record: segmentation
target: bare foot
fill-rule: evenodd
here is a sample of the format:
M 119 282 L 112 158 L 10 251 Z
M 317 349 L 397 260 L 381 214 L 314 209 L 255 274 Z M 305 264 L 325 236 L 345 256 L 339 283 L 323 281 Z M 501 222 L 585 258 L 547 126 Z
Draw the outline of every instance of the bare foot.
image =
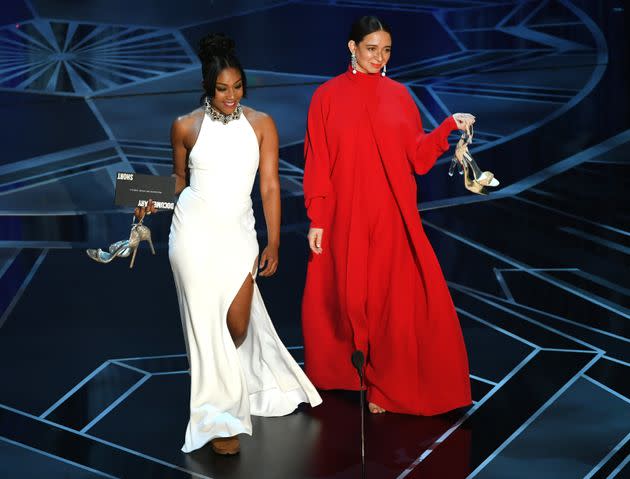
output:
M 368 406 L 369 411 L 373 414 L 381 414 L 387 411 L 374 403 L 369 403 Z

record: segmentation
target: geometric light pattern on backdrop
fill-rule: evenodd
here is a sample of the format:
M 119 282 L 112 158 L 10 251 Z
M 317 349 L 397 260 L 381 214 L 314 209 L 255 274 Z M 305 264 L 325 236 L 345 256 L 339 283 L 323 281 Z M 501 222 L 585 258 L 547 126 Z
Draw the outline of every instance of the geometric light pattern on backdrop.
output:
M 570 2 L 538 2 L 524 3 L 514 1 L 509 9 L 507 4 L 492 6 L 481 4 L 472 8 L 443 10 L 434 18 L 457 44 L 459 51 L 390 69 L 392 77 L 408 86 L 416 97 L 430 129 L 445 117 L 463 106 L 485 120 L 477 133 L 476 152 L 483 151 L 541 126 L 550 119 L 558 116 L 579 101 L 595 87 L 605 69 L 607 47 L 600 30 L 586 15 Z M 562 8 L 560 21 L 554 18 Z M 519 115 L 512 115 L 512 111 L 519 111 Z
M 525 400 L 528 404 L 547 386 L 551 385 L 548 389 L 548 396 L 542 398 L 546 401 L 539 409 L 530 411 L 527 416 L 522 416 L 513 423 L 519 426 L 514 432 L 510 431 L 501 439 L 502 443 L 497 443 L 498 447 L 494 446 L 490 449 L 486 447 L 490 452 L 484 456 L 476 449 L 488 440 L 497 425 L 496 423 L 488 430 L 485 424 L 483 428 L 470 427 L 473 432 L 481 430 L 484 436 L 482 441 L 476 441 L 475 448 L 475 453 L 470 455 L 477 461 L 482 463 L 472 473 L 470 477 L 512 477 L 508 471 L 513 471 L 513 464 L 526 460 L 534 454 L 540 454 L 539 446 L 544 444 L 541 439 L 544 426 L 541 430 L 541 423 L 557 430 L 560 436 L 566 436 L 562 439 L 570 440 L 572 435 L 575 442 L 576 435 L 579 441 L 589 441 L 592 447 L 585 448 L 594 459 L 592 464 L 576 457 L 580 451 L 567 446 L 567 457 L 554 456 L 554 452 L 553 436 L 553 429 L 546 431 L 546 447 L 543 461 L 533 461 L 528 469 L 530 477 L 560 477 L 549 471 L 545 474 L 531 474 L 531 469 L 546 467 L 551 470 L 555 464 L 563 462 L 573 464 L 582 469 L 594 467 L 588 475 L 580 474 L 572 477 L 600 477 L 604 466 L 614 462 L 614 456 L 624 452 L 630 442 L 630 434 L 620 441 L 615 436 L 619 430 L 623 430 L 622 434 L 626 434 L 623 418 L 627 418 L 627 412 L 630 407 L 628 400 L 622 395 L 624 383 L 620 382 L 617 388 L 614 382 L 615 374 L 608 374 L 608 367 L 614 365 L 620 370 L 627 371 L 627 366 L 610 357 L 613 353 L 612 349 L 604 348 L 598 350 L 588 351 L 589 347 L 583 348 L 579 345 L 575 346 L 575 350 L 555 351 L 541 351 L 543 341 L 554 342 L 545 346 L 547 348 L 560 348 L 560 341 L 566 342 L 578 340 L 583 343 L 590 340 L 587 334 L 601 334 L 591 329 L 571 323 L 563 316 L 551 315 L 544 304 L 533 303 L 527 306 L 523 304 L 524 300 L 519 297 L 516 282 L 514 276 L 521 275 L 531 276 L 532 272 L 545 275 L 546 280 L 554 280 L 553 268 L 536 271 L 524 264 L 515 268 L 507 268 L 495 269 L 499 274 L 512 271 L 512 276 L 505 285 L 505 290 L 510 292 L 507 299 L 492 296 L 484 292 L 484 288 L 476 292 L 470 288 L 460 287 L 451 282 L 455 302 L 460 310 L 466 313 L 459 314 L 462 321 L 473 326 L 464 330 L 477 344 L 483 346 L 470 349 L 473 366 L 485 350 L 492 350 L 493 354 L 486 356 L 491 364 L 500 364 L 502 372 L 512 355 L 507 354 L 507 349 L 511 353 L 517 349 L 515 339 L 519 335 L 521 345 L 525 344 L 522 339 L 532 343 L 534 348 L 530 354 L 522 359 L 518 366 L 505 373 L 498 374 L 494 377 L 489 376 L 489 372 L 495 372 L 494 367 L 485 369 L 480 367 L 478 371 L 473 371 L 480 376 L 473 378 L 473 387 L 479 385 L 479 380 L 486 383 L 488 387 L 482 398 L 477 401 L 471 413 L 473 419 L 479 414 L 489 416 L 502 410 L 510 411 L 505 415 L 519 418 L 515 399 L 525 396 Z M 510 117 L 516 117 L 525 124 L 530 125 L 530 118 L 522 118 L 525 108 L 513 106 L 527 102 L 537 105 L 544 105 L 555 112 L 557 108 L 561 108 L 577 97 L 578 92 L 582 92 L 586 82 L 582 76 L 578 76 L 577 71 L 581 62 L 591 66 L 593 61 L 584 61 L 584 56 L 573 55 L 575 52 L 579 53 L 585 50 L 580 47 L 575 48 L 563 41 L 561 32 L 556 32 L 549 29 L 562 28 L 572 29 L 573 33 L 583 31 L 578 21 L 562 16 L 564 24 L 554 19 L 539 18 L 541 13 L 545 13 L 545 6 L 558 4 L 559 2 L 526 2 L 522 4 L 522 9 L 529 9 L 527 15 L 515 16 L 505 15 L 509 17 L 504 25 L 509 29 L 509 34 L 513 36 L 518 35 L 522 38 L 526 36 L 553 43 L 550 48 L 529 50 L 509 49 L 505 45 L 503 50 L 508 54 L 506 55 L 501 51 L 481 46 L 472 41 L 469 37 L 475 35 L 475 40 L 484 40 L 486 36 L 493 35 L 493 31 L 499 29 L 492 25 L 487 32 L 478 31 L 479 25 L 466 23 L 457 26 L 457 18 L 454 18 L 460 13 L 455 11 L 446 16 L 445 20 L 453 33 L 457 37 L 464 47 L 470 48 L 457 53 L 447 59 L 432 59 L 420 65 L 418 70 L 414 69 L 419 65 L 399 68 L 398 70 L 394 68 L 390 72 L 407 83 L 418 97 L 422 99 L 421 105 L 438 119 L 443 116 L 450 107 L 451 102 L 459 105 L 462 101 L 478 99 L 480 108 L 471 108 L 471 110 L 480 115 L 481 106 L 485 103 L 491 112 L 485 118 L 497 116 L 496 126 L 503 126 L 505 122 L 510 129 L 518 130 L 512 126 L 519 126 L 515 123 L 508 123 Z M 9 180 L 21 183 L 14 188 L 17 194 L 26 194 L 31 184 L 42 189 L 31 195 L 35 200 L 38 194 L 48 191 L 52 184 L 59 188 L 59 194 L 64 187 L 68 192 L 67 196 L 72 202 L 76 201 L 72 208 L 87 210 L 88 199 L 95 198 L 103 198 L 103 194 L 98 192 L 95 186 L 108 184 L 109 176 L 105 176 L 104 171 L 108 168 L 116 167 L 116 163 L 110 166 L 109 161 L 115 161 L 123 157 L 133 162 L 133 166 L 140 165 L 144 166 L 150 170 L 154 167 L 159 173 L 161 168 L 168 169 L 171 162 L 168 152 L 169 144 L 161 144 L 151 143 L 144 141 L 136 144 L 132 142 L 140 139 L 132 136 L 133 140 L 129 140 L 130 136 L 121 136 L 118 141 L 112 140 L 113 146 L 117 146 L 123 154 L 118 151 L 111 152 L 109 149 L 112 145 L 100 144 L 89 144 L 88 148 L 94 148 L 95 152 L 94 156 L 90 156 L 85 146 L 72 151 L 66 150 L 40 158 L 39 161 L 45 162 L 48 166 L 45 171 L 51 178 L 44 179 L 34 168 L 32 163 L 25 163 L 13 166 L 11 173 L 14 177 L 0 178 L 0 200 L 2 188 L 12 186 Z M 473 246 L 474 254 L 468 252 L 466 256 L 469 264 L 475 265 L 471 258 L 482 258 L 478 264 L 482 264 L 489 270 L 494 264 L 501 265 L 509 258 L 510 251 L 518 253 L 518 261 L 527 261 L 528 252 L 518 246 L 515 251 L 510 245 L 518 245 L 518 230 L 513 227 L 508 227 L 499 220 L 503 217 L 497 213 L 498 220 L 492 217 L 492 224 L 502 224 L 502 229 L 507 236 L 502 237 L 506 239 L 495 254 L 485 243 L 487 237 L 481 233 L 481 242 Z M 140 375 L 135 384 L 124 392 L 102 410 L 97 410 L 97 415 L 81 426 L 86 432 L 102 418 L 117 409 L 119 411 L 128 405 L 123 401 L 140 392 L 140 387 L 147 387 L 149 383 L 143 386 L 144 382 L 153 376 L 170 374 L 178 372 L 182 375 L 186 376 L 185 365 L 180 368 L 174 360 L 174 367 L 169 369 L 159 364 L 160 368 L 150 369 L 145 369 L 143 364 L 142 370 L 136 370 L 135 373 Z M 593 360 L 591 369 L 585 368 L 578 371 L 573 375 L 564 379 L 564 385 L 558 378 L 555 383 L 550 369 L 544 369 L 544 374 L 538 375 L 536 370 L 528 369 L 528 366 L 545 353 L 559 359 L 562 356 L 576 359 L 583 355 L 587 356 L 589 361 Z M 301 172 L 295 165 L 300 164 L 301 158 L 301 145 L 284 145 L 280 155 L 289 160 L 280 160 L 280 171 L 281 179 L 289 179 L 294 180 L 298 186 L 301 179 Z M 91 454 L 82 456 L 81 463 L 93 464 L 92 459 L 97 459 L 104 449 L 97 450 L 95 446 L 108 446 L 112 451 L 121 452 L 129 445 L 129 435 L 133 434 L 133 428 L 129 428 L 129 424 L 125 424 L 127 430 L 124 435 L 116 436 L 109 445 L 103 440 L 102 436 L 94 439 L 91 445 Z M 551 201 L 552 207 L 562 208 L 558 204 L 562 194 L 566 192 L 572 206 L 579 209 L 580 201 L 579 189 L 567 182 L 567 174 L 564 174 L 559 188 L 562 188 L 559 195 L 552 192 L 539 189 L 541 201 Z M 7 40 L 16 40 L 12 37 L 8 37 L 4 28 L 0 28 L 0 87 L 5 76 L 5 67 L 19 64 L 11 60 L 17 58 L 15 43 Z M 43 250 L 32 269 L 26 268 L 23 275 L 17 283 L 20 288 L 14 299 L 18 300 L 20 296 L 29 286 L 30 277 L 35 285 L 34 291 L 38 291 L 36 283 L 45 272 L 38 272 L 37 267 L 41 263 L 44 268 L 51 265 L 45 263 L 47 250 Z M 423 454 L 404 472 L 412 471 L 414 467 L 423 465 L 418 462 L 422 458 L 424 465 L 428 462 L 443 450 L 449 450 L 449 443 L 453 443 L 449 437 L 440 437 L 427 451 L 431 453 L 426 461 L 426 452 L 421 452 L 425 447 L 417 447 L 419 453 Z M 82 412 L 94 411 L 94 403 L 98 404 L 98 396 L 105 388 L 107 378 L 103 378 L 99 375 L 90 375 L 87 379 L 92 378 L 96 384 L 95 394 L 82 396 L 87 399 L 81 402 L 81 406 L 78 410 Z M 577 67 L 570 69 L 572 82 L 568 85 L 564 82 L 557 81 L 553 74 L 554 70 L 547 67 L 559 63 L 563 58 Z M 60 434 L 53 439 L 54 443 L 47 449 L 55 453 L 51 458 L 56 461 L 65 461 L 69 458 L 78 458 L 72 451 L 68 452 L 59 446 L 68 437 Z M 140 452 L 127 449 L 128 457 L 141 457 L 152 463 L 154 467 L 167 464 L 164 460 L 172 457 L 172 452 L 167 449 L 161 452 L 165 455 L 157 455 L 153 458 Z M 22 267 L 20 261 L 26 253 L 39 252 L 37 247 L 32 248 L 24 241 L 20 241 L 22 250 L 11 251 L 6 257 L 12 258 L 5 262 L 8 266 L 12 264 Z M 569 253 L 573 253 L 573 257 L 568 255 L 566 260 L 554 259 L 554 264 L 558 263 L 580 266 L 579 261 L 577 264 L 572 261 L 577 253 L 588 258 L 600 256 L 600 250 L 595 248 L 591 251 L 580 252 L 575 243 L 572 243 Z M 488 128 L 489 131 L 478 132 L 479 143 L 488 148 L 498 140 L 503 132 Z M 531 64 L 527 63 L 527 73 L 520 71 L 499 71 L 511 68 L 522 59 L 517 55 L 522 55 L 526 59 L 532 58 L 537 62 L 536 66 L 541 70 L 533 69 Z M 608 407 L 614 412 L 621 413 L 615 418 L 611 413 L 611 419 L 618 419 L 609 423 L 603 421 L 599 423 L 583 422 L 584 418 L 595 420 L 603 416 L 596 412 Z M 115 365 L 128 371 L 133 371 L 130 367 L 138 368 L 139 362 L 130 363 L 129 357 L 121 360 L 107 360 L 105 364 Z M 4 265 L 3 250 L 0 251 L 0 280 L 10 281 L 16 284 L 15 277 L 2 273 L 14 271 Z M 498 408 L 491 404 L 492 399 L 503 393 L 507 399 L 511 399 L 509 408 Z M 549 230 L 545 232 L 545 238 L 548 242 L 546 247 L 552 251 L 554 244 L 558 245 L 558 238 L 565 238 Z M 75 223 L 87 226 L 87 230 L 95 230 L 94 224 L 101 221 L 106 222 L 96 217 L 94 222 L 92 215 L 85 215 L 85 225 L 82 218 Z M 533 122 L 540 121 L 546 117 L 547 112 L 532 107 L 529 111 Z M 56 84 L 54 92 L 58 94 L 68 94 L 75 95 L 80 94 L 80 90 L 76 90 L 70 78 L 70 88 L 66 91 Z M 54 381 L 63 384 L 68 380 L 68 375 L 61 375 L 69 368 L 59 368 L 59 374 L 54 374 Z M 520 288 L 532 288 L 539 284 L 548 285 L 548 281 L 543 281 L 534 276 L 532 281 L 527 282 Z M 397 462 L 403 467 L 413 459 L 406 456 L 407 452 L 402 448 Z M 462 233 L 459 237 L 460 244 L 458 249 L 463 249 L 466 244 L 474 244 L 473 239 Z M 474 273 L 468 277 L 474 279 L 474 283 L 482 282 L 483 268 L 475 268 Z M 615 250 L 609 247 L 612 242 L 607 240 L 608 248 L 602 256 L 608 263 L 613 257 Z M 497 104 L 503 104 L 511 106 L 503 109 L 512 115 L 503 115 L 500 119 L 497 110 Z M 34 436 L 22 444 L 25 447 L 39 446 L 38 438 Z M 146 438 L 142 438 L 142 447 L 138 449 L 147 452 L 145 448 L 153 442 L 158 442 L 163 439 L 158 437 L 156 441 L 146 441 Z M 600 439 L 613 440 L 612 444 L 619 443 L 616 447 L 611 446 L 610 452 L 606 454 L 606 443 Z M 418 476 L 427 477 L 419 466 L 418 469 L 410 473 L 408 477 Z M 66 267 L 63 267 L 64 273 L 61 277 L 71 277 L 66 273 L 74 271 L 69 268 L 74 263 L 66 263 Z M 583 394 L 585 385 L 594 387 L 599 392 L 594 397 L 592 392 L 587 391 Z M 170 414 L 157 414 L 156 423 L 162 426 L 161 420 L 168 418 Z M 182 467 L 172 466 L 171 473 L 167 477 L 175 477 L 177 473 L 181 471 Z M 618 406 L 613 410 L 612 399 L 618 399 L 622 401 L 625 408 Z M 535 29 L 548 32 L 547 36 L 534 36 L 532 32 Z M 31 425 L 37 422 L 43 423 L 48 417 L 42 418 L 30 417 Z M 434 4 L 456 4 L 451 0 L 435 0 Z M 25 91 L 35 91 L 39 90 L 32 85 L 20 87 Z M 24 296 L 22 300 L 23 304 L 33 303 L 33 297 Z M 534 74 L 541 73 L 539 79 L 545 84 L 533 83 Z M 607 344 L 612 344 L 610 331 L 601 329 L 609 336 L 601 336 L 607 339 Z M 95 357 L 102 361 L 101 357 L 93 353 L 91 358 L 87 353 L 83 360 L 89 361 Z M 579 327 L 572 337 L 568 337 L 570 326 Z M 518 376 L 522 371 L 527 381 L 515 382 L 514 377 L 518 380 Z M 6 45 L 10 46 L 13 53 L 2 56 Z M 72 434 L 72 438 L 83 434 L 82 439 L 90 439 L 85 433 L 77 432 Z M 10 431 L 19 429 L 11 422 L 5 430 Z M 577 297 L 581 287 L 577 284 L 573 289 L 573 294 Z M 77 189 L 66 187 L 63 183 L 71 183 L 76 177 L 77 181 L 71 186 Z M 433 66 L 445 70 L 436 71 L 434 76 L 430 70 Z M 473 62 L 473 68 L 469 69 L 465 66 L 467 60 Z M 599 283 L 600 288 L 594 290 L 603 295 L 601 286 L 607 287 L 604 283 Z M 564 219 L 558 218 L 558 225 L 564 225 L 566 220 L 566 214 Z M 145 477 L 156 477 L 155 473 L 151 474 L 147 469 L 148 474 L 139 474 Z M 488 120 L 480 122 L 485 130 L 489 125 Z M 53 30 L 59 27 L 53 24 L 61 22 L 50 22 L 49 26 Z M 475 70 L 483 63 L 483 71 L 476 74 Z M 52 429 L 61 430 L 53 425 L 45 435 L 52 434 Z M 131 83 L 121 81 L 115 85 L 135 84 L 132 79 Z M 53 179 L 53 175 L 57 180 L 44 185 L 40 183 Z M 162 348 L 153 346 L 157 354 L 162 353 Z M 286 212 L 286 199 L 283 208 L 283 217 L 287 217 Z M 35 28 L 41 28 L 47 22 L 39 22 Z M 540 265 L 539 257 L 536 253 L 534 262 Z M 560 448 L 567 444 L 562 440 L 558 440 Z M 196 472 L 190 471 L 190 476 L 201 477 Z M 491 2 L 475 2 L 480 6 L 489 4 Z M 529 234 L 528 239 L 531 248 L 533 235 Z M 72 43 L 78 43 L 73 34 L 70 38 Z M 89 191 L 91 197 L 82 196 L 84 191 Z M 594 435 L 598 432 L 605 435 L 604 439 Z M 166 37 L 177 39 L 177 33 L 173 38 L 166 30 Z M 493 73 L 488 74 L 485 70 L 494 67 Z M 151 401 L 149 409 L 155 410 L 155 404 Z M 176 359 L 183 360 L 184 356 L 183 351 Z M 41 301 L 48 309 L 52 309 L 47 302 Z M 157 49 L 161 45 L 155 45 L 161 41 L 156 39 L 154 45 Z M 13 88 L 17 88 L 18 83 L 8 85 Z M 600 375 L 597 374 L 597 366 L 601 366 Z M 296 157 L 299 159 L 292 164 L 290 160 Z M 78 168 L 85 168 L 89 171 L 77 171 Z M 510 301 L 509 297 L 516 295 L 516 299 Z M 488 338 L 497 338 L 491 344 Z M 575 386 L 582 386 L 580 390 L 576 392 Z M 105 332 L 109 327 L 101 328 L 101 332 Z M 101 473 L 101 477 L 114 477 Z M 119 58 L 125 59 L 125 55 L 120 53 Z M 103 454 L 100 458 L 105 458 L 103 464 L 108 458 Z M 590 78 L 590 71 L 583 76 Z M 610 322 L 605 325 L 610 329 L 612 324 Z M 145 31 L 153 32 L 157 30 L 141 29 Z M 584 42 L 588 50 L 591 44 Z M 453 216 L 457 214 L 457 209 L 453 209 Z M 621 381 L 628 375 L 620 375 Z M 68 331 L 59 330 L 60 334 L 64 334 Z M 0 327 L 3 322 L 2 316 L 0 316 Z M 508 348 L 502 349 L 503 344 L 507 344 Z M 584 40 L 585 36 L 580 37 L 576 35 L 575 37 Z M 155 78 L 159 81 L 160 75 L 156 74 Z M 483 255 L 490 255 L 485 261 Z M 46 281 L 46 288 L 52 282 Z M 440 443 L 444 444 L 439 448 L 435 447 Z M 578 186 L 582 186 L 581 182 L 576 181 Z M 567 48 L 573 50 L 566 54 Z M 92 326 L 96 324 L 91 317 Z M 15 220 L 22 221 L 17 215 Z M 487 464 L 489 469 L 482 470 Z M 469 27 L 475 27 L 468 33 Z M 457 227 L 457 223 L 452 223 L 448 223 Z M 590 299 L 593 300 L 593 295 L 589 294 Z M 542 63 L 545 59 L 550 63 Z M 598 192 L 599 196 L 603 196 L 602 192 Z M 440 242 L 446 241 L 444 236 Z M 82 450 L 83 446 L 74 450 Z M 621 477 L 624 473 L 620 473 L 617 477 Z M 60 48 L 62 53 L 67 50 Z M 100 366 L 95 372 L 101 371 Z M 565 423 L 564 418 L 570 417 Z M 18 41 L 24 41 L 22 36 Z M 453 221 L 458 221 L 457 215 Z M 9 341 L 15 341 L 12 336 Z M 113 463 L 120 459 L 116 457 Z M 500 470 L 492 469 L 497 466 Z M 65 40 L 61 46 L 65 47 Z M 119 52 L 126 52 L 122 48 Z M 484 228 L 477 228 L 478 232 Z M 510 239 L 517 239 L 517 241 L 510 241 Z M 591 263 L 585 259 L 584 263 Z M 514 353 L 514 357 L 521 358 Z M 0 405 L 0 412 L 2 412 L 2 405 Z M 512 342 L 503 341 L 503 338 Z M 521 61 L 520 66 L 525 66 Z M 519 115 L 513 114 L 520 111 Z M 143 349 L 142 354 L 147 354 Z M 146 403 L 141 404 L 146 408 Z M 42 451 L 47 456 L 48 452 Z M 36 35 L 34 32 L 28 35 Z M 162 53 L 168 53 L 164 49 Z M 92 72 L 98 72 L 94 68 Z M 120 138 L 128 138 L 125 141 Z M 90 161 L 94 161 L 90 167 Z M 561 281 L 567 281 L 566 277 Z M 14 319 L 20 319 L 17 315 Z M 492 336 L 486 333 L 492 332 Z M 605 352 L 607 356 L 601 356 Z M 67 424 L 60 421 L 59 424 Z M 115 474 L 121 476 L 127 474 Z M 131 41 L 129 46 L 134 45 Z M 71 341 L 66 342 L 69 346 Z M 120 347 L 117 343 L 115 348 Z M 629 421 L 625 420 L 626 426 Z M 521 26 L 526 24 L 527 28 Z M 122 46 L 128 45 L 124 42 Z M 62 196 L 57 194 L 56 198 Z M 51 254 L 48 258 L 55 256 Z M 571 269 L 577 271 L 576 267 Z M 463 428 L 469 427 L 465 424 Z M 566 413 L 570 410 L 570 415 Z M 594 450 L 596 454 L 591 454 Z M 292 460 L 297 459 L 292 456 Z M 500 80 L 501 75 L 504 79 Z M 556 79 L 563 80 L 561 77 Z M 460 228 L 454 228 L 455 231 Z M 558 298 L 563 296 L 554 296 Z M 57 341 L 48 341 L 53 343 Z M 525 387 L 519 390 L 521 386 Z M 265 96 L 270 97 L 267 93 Z M 112 123 L 116 122 L 115 118 Z M 417 440 L 416 444 L 420 445 Z
M 22 90 L 82 95 L 90 95 L 96 92 L 114 88 L 140 81 L 150 79 L 188 67 L 195 63 L 188 50 L 170 30 L 132 26 L 118 25 L 85 24 L 74 22 L 35 20 L 0 28 L 0 86 Z
M 459 48 L 451 54 L 391 68 L 388 75 L 406 84 L 420 106 L 428 128 L 459 108 L 475 112 L 480 120 L 473 151 L 479 153 L 535 128 L 579 100 L 597 81 L 590 81 L 600 48 L 595 39 L 601 32 L 569 9 L 552 25 L 559 30 L 549 30 L 549 2 L 522 4 L 515 2 L 509 11 L 479 3 L 479 9 L 448 9 L 435 16 L 436 27 L 446 30 Z M 137 94 L 130 89 L 157 83 L 198 63 L 191 55 L 190 48 L 176 30 L 126 25 L 114 25 L 40 19 L 0 28 L 0 87 L 84 96 L 126 89 L 123 94 Z M 307 102 L 312 86 L 266 88 L 260 95 L 271 107 L 275 104 L 274 118 L 294 124 L 293 115 L 305 116 Z M 114 136 L 120 137 L 117 125 L 125 123 L 117 111 L 112 119 L 101 111 Z M 298 171 L 285 178 L 288 186 L 300 188 L 302 174 Z M 300 170 L 303 162 L 301 152 L 283 160 Z M 472 19 L 477 13 L 484 22 L 470 29 Z M 299 96 L 305 102 L 286 102 L 292 95 Z M 569 68 L 549 68 L 564 61 Z M 324 78 L 309 77 L 302 80 L 310 83 Z M 495 35 L 500 35 L 504 43 L 495 42 Z M 299 95 L 296 88 L 302 88 L 309 92 Z M 180 86 L 168 86 L 165 93 Z M 83 181 L 82 177 L 74 177 L 72 181 Z M 282 7 L 273 10 L 282 14 Z M 498 15 L 488 15 L 496 10 Z

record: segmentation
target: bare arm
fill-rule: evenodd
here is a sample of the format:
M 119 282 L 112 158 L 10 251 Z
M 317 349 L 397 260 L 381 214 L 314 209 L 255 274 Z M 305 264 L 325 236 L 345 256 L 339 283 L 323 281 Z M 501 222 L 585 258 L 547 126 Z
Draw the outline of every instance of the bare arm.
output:
M 270 276 L 276 272 L 278 260 L 278 250 L 280 242 L 280 225 L 281 219 L 280 186 L 278 167 L 279 142 L 277 130 L 272 118 L 266 115 L 261 115 L 259 122 L 261 135 L 259 173 L 260 177 L 260 190 L 265 218 L 267 226 L 268 240 L 267 246 L 264 250 L 260 262 L 262 267 L 261 276 Z
M 178 118 L 173 123 L 171 130 L 171 140 L 173 159 L 173 176 L 175 176 L 175 195 L 178 196 L 187 185 L 187 167 L 188 149 L 186 146 L 186 138 L 188 130 L 185 123 L 188 120 L 184 118 Z

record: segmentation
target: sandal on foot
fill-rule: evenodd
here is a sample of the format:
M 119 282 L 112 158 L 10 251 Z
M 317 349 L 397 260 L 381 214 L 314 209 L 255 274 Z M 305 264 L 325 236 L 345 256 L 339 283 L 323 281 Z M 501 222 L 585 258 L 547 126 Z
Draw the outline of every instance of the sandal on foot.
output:
M 237 436 L 231 436 L 233 437 L 217 438 L 213 439 L 210 441 L 212 449 L 216 454 L 223 455 L 237 455 L 240 451 L 240 442 Z

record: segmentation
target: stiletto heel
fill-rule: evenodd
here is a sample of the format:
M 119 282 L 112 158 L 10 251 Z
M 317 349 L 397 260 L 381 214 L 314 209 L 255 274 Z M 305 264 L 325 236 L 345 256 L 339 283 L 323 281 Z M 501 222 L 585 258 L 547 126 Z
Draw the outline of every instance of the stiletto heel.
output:
M 154 256 L 156 254 L 152 241 L 151 237 L 149 236 L 148 240 L 151 251 Z
M 129 239 L 116 242 L 109 246 L 109 252 L 102 251 L 101 249 L 90 249 L 86 250 L 87 255 L 92 259 L 100 263 L 108 263 L 117 257 L 126 257 L 131 254 L 130 268 L 133 268 L 138 247 L 142 241 L 148 241 L 152 254 L 155 255 L 155 250 L 152 242 L 150 229 L 140 220 L 138 223 L 135 223 L 135 216 L 130 233 Z
M 466 188 L 471 192 L 484 195 L 488 194 L 488 187 L 496 187 L 501 183 L 495 178 L 493 173 L 489 171 L 482 171 L 468 151 L 468 146 L 472 141 L 473 134 L 471 126 L 471 133 L 464 132 L 458 142 L 449 170 L 449 175 L 452 176 L 455 168 L 454 162 L 458 164 L 460 168 L 460 174 L 464 173 L 464 183 Z
M 454 156 L 451 161 L 451 162 L 448 173 L 451 177 L 453 176 L 456 169 L 457 169 L 460 175 L 463 175 L 464 171 L 462 166 L 455 156 Z
M 133 250 L 132 257 L 131 255 L 131 260 L 129 268 L 132 269 L 134 264 L 137 251 L 137 245 Z
M 155 254 L 155 251 L 152 242 L 151 237 L 151 233 L 149 228 L 143 224 L 141 219 L 137 224 L 133 223 L 130 235 L 129 243 L 129 247 L 132 251 L 132 256 L 130 264 L 130 269 L 133 268 L 137 251 L 139 244 L 143 241 L 148 241 L 151 248 L 152 253 Z

